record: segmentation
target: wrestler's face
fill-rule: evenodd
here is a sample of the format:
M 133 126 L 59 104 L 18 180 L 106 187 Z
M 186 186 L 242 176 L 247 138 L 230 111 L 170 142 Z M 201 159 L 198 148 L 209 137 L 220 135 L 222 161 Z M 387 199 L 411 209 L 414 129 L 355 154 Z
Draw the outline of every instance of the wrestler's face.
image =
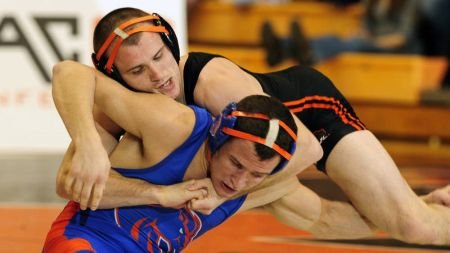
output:
M 280 157 L 276 156 L 272 158 L 261 161 L 256 152 L 254 142 L 237 138 L 230 138 L 213 156 L 210 165 L 210 174 L 213 185 L 218 195 L 225 197 L 229 197 L 251 188 L 259 183 L 270 174 L 280 161 Z
M 158 33 L 148 32 L 143 32 L 137 45 L 128 45 L 122 44 L 118 52 L 114 63 L 126 83 L 136 90 L 146 92 L 161 93 L 173 98 L 179 97 L 180 91 L 180 87 L 181 77 L 178 65 L 169 48 L 164 43 Z

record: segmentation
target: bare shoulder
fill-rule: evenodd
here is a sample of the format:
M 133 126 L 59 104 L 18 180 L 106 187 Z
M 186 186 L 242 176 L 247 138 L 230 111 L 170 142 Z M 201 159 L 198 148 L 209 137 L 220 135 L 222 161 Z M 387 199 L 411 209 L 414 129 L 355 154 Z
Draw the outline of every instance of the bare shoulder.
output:
M 218 83 L 223 85 L 223 81 L 229 84 L 227 86 L 235 85 L 240 83 L 246 86 L 255 86 L 255 81 L 253 77 L 243 70 L 235 63 L 225 58 L 221 57 L 216 57 L 206 64 L 202 71 L 200 73 L 199 82 L 214 83 Z M 202 84 L 198 83 L 197 85 Z
M 249 95 L 258 94 L 263 94 L 262 88 L 258 82 L 254 77 L 243 70 L 237 65 L 228 59 L 220 57 L 216 57 L 206 64 L 200 73 L 194 92 L 194 99 L 196 103 L 204 107 L 214 114 L 218 114 L 229 102 L 236 102 Z

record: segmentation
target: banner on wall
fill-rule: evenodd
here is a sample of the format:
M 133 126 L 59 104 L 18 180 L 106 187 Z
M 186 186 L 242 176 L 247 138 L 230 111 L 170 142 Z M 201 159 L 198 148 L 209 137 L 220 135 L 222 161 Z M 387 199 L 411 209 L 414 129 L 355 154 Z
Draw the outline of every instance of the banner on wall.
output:
M 92 32 L 96 21 L 103 15 L 116 8 L 129 6 L 157 12 L 167 19 L 173 25 L 179 39 L 181 52 L 186 52 L 187 45 L 186 32 L 186 11 L 185 1 L 176 0 L 154 1 L 144 1 L 140 0 L 130 1 L 99 0 L 93 1 L 43 0 L 39 1 L 18 0 L 14 1 L 0 1 L 0 132 L 2 136 L 0 140 L 0 153 L 49 152 L 63 152 L 70 142 L 70 138 L 53 104 L 51 93 L 51 72 L 54 64 L 65 59 L 76 60 L 91 66 L 90 55 L 92 51 Z

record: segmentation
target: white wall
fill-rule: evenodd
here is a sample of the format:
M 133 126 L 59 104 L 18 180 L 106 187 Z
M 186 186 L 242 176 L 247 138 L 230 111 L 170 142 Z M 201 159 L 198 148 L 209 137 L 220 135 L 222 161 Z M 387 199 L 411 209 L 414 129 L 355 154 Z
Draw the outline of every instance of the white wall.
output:
M 182 53 L 186 52 L 187 45 L 186 32 L 186 11 L 185 0 L 166 0 L 162 1 L 146 0 L 125 1 L 111 0 L 42 0 L 38 1 L 28 0 L 0 0 L 0 153 L 57 152 L 63 152 L 70 141 L 69 137 L 54 107 L 51 95 L 51 85 L 50 80 L 52 66 L 59 61 L 58 53 L 63 59 L 69 59 L 76 53 L 80 62 L 91 65 L 90 56 L 92 49 L 92 33 L 95 22 L 101 16 L 113 9 L 126 6 L 137 7 L 150 12 L 157 12 L 173 24 L 178 36 Z

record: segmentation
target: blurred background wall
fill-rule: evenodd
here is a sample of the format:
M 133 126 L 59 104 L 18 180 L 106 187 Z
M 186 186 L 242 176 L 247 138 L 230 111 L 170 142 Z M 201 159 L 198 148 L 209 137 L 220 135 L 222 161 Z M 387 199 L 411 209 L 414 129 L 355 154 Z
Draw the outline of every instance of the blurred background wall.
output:
M 18 0 L 12 1 L 0 0 L 0 131 L 2 135 L 0 139 L 0 201 L 14 202 L 29 201 L 59 201 L 54 194 L 54 180 L 57 168 L 70 139 L 54 106 L 51 95 L 51 85 L 52 65 L 64 59 L 73 59 L 91 66 L 92 40 L 93 29 L 97 20 L 106 13 L 116 8 L 129 6 L 157 12 L 171 22 L 178 36 L 182 53 L 187 51 L 186 17 L 186 2 L 182 0 L 151 1 L 85 0 L 74 1 L 64 0 L 55 1 L 51 0 L 34 1 L 30 0 Z

